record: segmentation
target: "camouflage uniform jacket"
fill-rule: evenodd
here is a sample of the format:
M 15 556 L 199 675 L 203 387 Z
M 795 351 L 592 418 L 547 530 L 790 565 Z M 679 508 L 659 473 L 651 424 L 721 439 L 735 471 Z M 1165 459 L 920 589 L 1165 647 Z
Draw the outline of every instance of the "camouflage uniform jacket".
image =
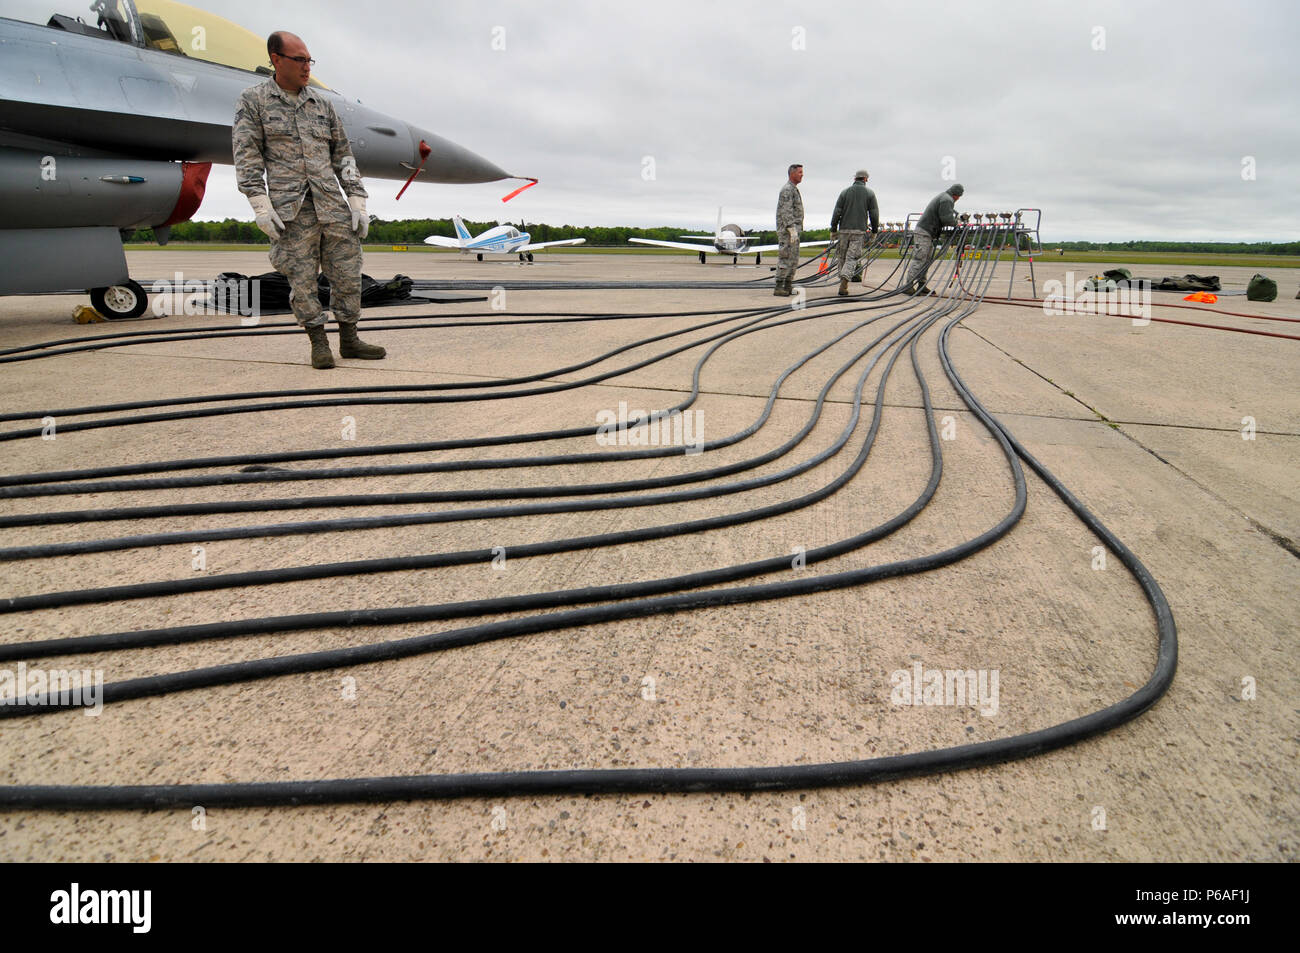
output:
M 347 134 L 330 100 L 319 91 L 308 85 L 294 97 L 284 91 L 272 76 L 264 83 L 246 89 L 239 99 L 232 131 L 232 141 L 238 188 L 244 195 L 269 194 L 275 212 L 286 222 L 295 218 L 309 190 L 319 221 L 351 224 L 351 212 L 339 186 L 350 196 L 367 196 L 356 169 Z
M 798 188 L 793 182 L 787 181 L 779 193 L 776 215 L 777 232 L 782 232 L 791 227 L 797 227 L 802 233 L 804 222 L 804 210 L 801 195 Z
M 933 238 L 938 238 L 942 227 L 956 225 L 958 220 L 952 195 L 945 191 L 934 197 L 927 205 L 916 227 L 927 232 Z
M 866 231 L 870 219 L 870 230 L 874 233 L 878 233 L 879 221 L 878 201 L 874 192 L 862 182 L 857 180 L 843 191 L 838 198 L 831 218 L 830 227 L 833 232 L 838 229 Z

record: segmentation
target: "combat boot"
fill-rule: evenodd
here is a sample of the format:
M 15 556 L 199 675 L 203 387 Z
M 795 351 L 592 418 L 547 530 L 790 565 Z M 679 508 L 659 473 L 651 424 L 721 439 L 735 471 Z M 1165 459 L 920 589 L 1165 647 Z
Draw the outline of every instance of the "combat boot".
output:
M 841 277 L 839 281 L 839 286 L 837 294 L 840 296 L 848 296 L 849 292 L 849 279 Z
M 305 328 L 310 339 L 311 349 L 310 360 L 314 369 L 328 369 L 336 367 L 324 325 Z
M 344 358 L 354 358 L 376 360 L 385 358 L 386 348 L 362 342 L 358 337 L 355 324 L 339 322 L 340 356 Z
M 791 287 L 791 279 L 777 278 L 775 289 L 773 293 L 774 296 L 789 296 L 792 294 Z
M 932 289 L 928 288 L 928 286 L 921 284 L 917 289 L 912 292 L 912 296 L 931 296 L 935 294 Z

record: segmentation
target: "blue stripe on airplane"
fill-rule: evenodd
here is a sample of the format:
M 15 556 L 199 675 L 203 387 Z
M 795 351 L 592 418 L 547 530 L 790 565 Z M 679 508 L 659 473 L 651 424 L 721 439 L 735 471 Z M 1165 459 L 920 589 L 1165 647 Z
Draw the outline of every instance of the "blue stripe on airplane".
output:
M 472 241 L 466 245 L 466 249 L 481 250 L 500 250 L 504 251 L 507 245 L 516 242 L 523 244 L 527 244 L 529 237 L 527 233 L 522 233 L 516 238 L 506 238 L 498 237 L 493 239 Z

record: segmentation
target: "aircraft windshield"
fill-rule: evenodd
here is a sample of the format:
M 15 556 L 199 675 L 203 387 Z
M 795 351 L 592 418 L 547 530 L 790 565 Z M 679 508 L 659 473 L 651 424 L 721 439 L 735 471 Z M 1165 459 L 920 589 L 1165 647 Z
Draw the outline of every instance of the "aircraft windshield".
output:
M 265 37 L 260 37 L 238 24 L 212 13 L 172 0 L 135 0 L 148 47 L 171 52 L 177 52 L 210 62 L 250 71 L 260 71 L 269 75 L 270 69 Z M 311 84 L 319 88 L 327 88 L 313 76 Z
M 229 67 L 270 75 L 271 71 L 265 40 L 243 27 L 218 15 L 172 0 L 96 0 L 89 9 L 98 19 L 98 25 L 116 40 L 176 55 L 186 56 Z M 77 23 L 72 23 L 66 18 L 56 18 L 65 22 L 64 28 L 84 29 Z M 311 84 L 319 88 L 329 88 L 312 76 Z

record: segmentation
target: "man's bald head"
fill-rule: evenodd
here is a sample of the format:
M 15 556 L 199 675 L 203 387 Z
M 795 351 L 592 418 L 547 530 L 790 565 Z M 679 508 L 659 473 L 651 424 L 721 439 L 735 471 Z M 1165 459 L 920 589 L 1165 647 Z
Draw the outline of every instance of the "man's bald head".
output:
M 287 90 L 296 92 L 306 87 L 309 83 L 311 65 L 309 52 L 303 40 L 296 35 L 286 31 L 276 31 L 269 35 L 267 42 L 268 54 L 275 72 L 275 79 L 278 85 Z
M 268 55 L 280 55 L 284 54 L 286 41 L 295 41 L 299 44 L 303 43 L 300 37 L 286 31 L 275 31 L 268 37 L 267 44 Z

